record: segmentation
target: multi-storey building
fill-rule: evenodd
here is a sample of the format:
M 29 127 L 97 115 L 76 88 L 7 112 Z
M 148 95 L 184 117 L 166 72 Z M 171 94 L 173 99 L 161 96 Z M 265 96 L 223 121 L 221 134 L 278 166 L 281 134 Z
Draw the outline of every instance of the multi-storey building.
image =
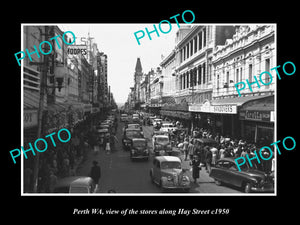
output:
M 215 110 L 212 119 L 216 122 L 216 128 L 220 132 L 242 137 L 246 139 L 264 144 L 270 144 L 273 139 L 274 133 L 274 123 L 275 119 L 274 106 L 275 79 L 276 75 L 273 72 L 273 82 L 268 85 L 258 84 L 255 82 L 255 78 L 260 81 L 259 77 L 262 72 L 266 71 L 271 72 L 270 69 L 276 66 L 275 25 L 249 25 L 245 26 L 237 26 L 236 31 L 231 39 L 227 39 L 224 45 L 216 47 L 213 54 L 214 76 L 212 101 L 205 103 L 214 109 L 223 110 L 226 114 L 219 114 Z M 246 79 L 251 85 L 250 89 L 248 85 L 241 93 L 241 97 L 239 97 L 234 84 L 241 82 L 247 83 Z M 262 76 L 262 81 L 266 84 L 270 82 L 270 76 Z

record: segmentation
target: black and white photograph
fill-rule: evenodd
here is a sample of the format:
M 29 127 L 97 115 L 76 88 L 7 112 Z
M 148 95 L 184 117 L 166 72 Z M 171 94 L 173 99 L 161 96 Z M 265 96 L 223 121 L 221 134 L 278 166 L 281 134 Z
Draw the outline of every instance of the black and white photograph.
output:
M 32 2 L 5 8 L 9 13 L 3 13 L 2 52 L 2 128 L 2 164 L 4 168 L 2 178 L 4 205 L 3 215 L 12 221 L 21 218 L 26 223 L 36 224 L 45 223 L 114 223 L 114 219 L 123 219 L 119 222 L 148 222 L 161 223 L 165 218 L 168 223 L 231 223 L 249 221 L 261 224 L 282 218 L 290 220 L 297 216 L 297 197 L 298 151 L 296 146 L 298 126 L 298 90 L 296 77 L 298 63 L 297 6 L 288 2 L 219 2 L 166 2 L 165 6 L 151 2 L 113 2 L 113 7 L 106 2 Z
M 135 194 L 166 195 L 276 195 L 276 151 L 271 145 L 276 139 L 276 72 L 270 70 L 277 66 L 276 24 L 215 24 L 171 23 L 166 21 L 158 25 L 145 24 L 22 24 L 23 51 L 15 55 L 22 68 L 23 124 L 22 190 L 24 195 L 40 194 L 103 195 Z M 290 73 L 294 66 L 286 64 L 286 70 Z M 15 151 L 11 153 L 14 160 L 19 152 Z M 261 150 L 262 146 L 271 146 Z

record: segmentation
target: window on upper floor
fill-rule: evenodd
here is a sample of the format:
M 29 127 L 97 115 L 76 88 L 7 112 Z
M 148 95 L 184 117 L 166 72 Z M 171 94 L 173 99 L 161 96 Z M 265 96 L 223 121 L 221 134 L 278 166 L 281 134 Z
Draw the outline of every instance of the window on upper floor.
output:
M 194 38 L 194 53 L 198 52 L 197 51 L 197 34 Z

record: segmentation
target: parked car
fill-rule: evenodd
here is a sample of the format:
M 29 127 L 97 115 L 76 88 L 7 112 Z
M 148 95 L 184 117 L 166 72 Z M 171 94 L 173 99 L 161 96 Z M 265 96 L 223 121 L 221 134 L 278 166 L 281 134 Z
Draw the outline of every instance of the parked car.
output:
M 139 130 L 141 129 L 126 129 L 124 133 L 122 141 L 123 145 L 123 147 L 125 150 L 129 150 L 132 143 L 132 139 L 135 138 L 144 138 L 143 133 Z
M 64 178 L 63 178 L 59 180 L 58 181 L 54 187 L 54 193 L 95 193 L 96 191 L 96 186 L 92 178 L 91 177 L 79 176 L 72 176 Z
M 128 122 L 129 120 L 129 118 L 127 114 L 121 114 L 121 116 L 120 121 L 123 122 Z
M 132 143 L 130 147 L 130 156 L 131 160 L 139 158 L 140 159 L 144 159 L 148 160 L 149 158 L 149 151 L 147 141 L 145 138 L 133 138 L 132 141 Z
M 178 128 L 171 123 L 162 123 L 160 130 L 162 131 L 169 132 L 169 130 L 172 131 L 176 131 Z
M 153 132 L 152 137 L 156 135 L 169 135 L 169 133 L 161 130 L 153 130 Z
M 171 154 L 172 150 L 171 144 L 168 135 L 154 135 L 152 139 L 153 147 L 153 151 L 155 155 L 160 155 Z
M 242 188 L 245 193 L 254 192 L 274 192 L 274 184 L 273 177 L 268 175 L 262 171 L 260 171 L 246 163 L 241 167 L 241 171 L 239 171 L 235 162 L 233 158 L 222 158 L 217 161 L 215 167 L 210 171 L 210 177 L 214 178 L 216 185 L 226 184 L 230 184 Z
M 127 123 L 129 124 L 125 124 L 124 128 L 124 132 L 126 128 L 127 130 L 128 128 L 133 129 L 140 129 L 142 132 L 142 126 L 140 124 L 134 123 Z
M 183 170 L 181 166 L 181 162 L 179 158 L 174 156 L 158 156 L 154 158 L 153 162 L 153 166 L 150 170 L 150 177 L 152 182 L 155 183 L 161 187 L 163 191 L 170 189 L 180 189 L 187 192 L 189 191 L 191 186 L 190 184 L 190 180 L 186 173 L 186 170 Z

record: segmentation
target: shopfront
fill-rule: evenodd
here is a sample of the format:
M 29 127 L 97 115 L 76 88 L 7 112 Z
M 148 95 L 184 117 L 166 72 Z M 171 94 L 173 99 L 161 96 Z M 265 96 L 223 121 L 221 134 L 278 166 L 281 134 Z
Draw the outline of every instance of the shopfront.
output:
M 237 112 L 237 104 L 230 104 L 226 103 L 220 104 L 213 104 L 213 101 L 206 100 L 201 104 L 193 104 L 189 106 L 189 110 L 193 115 L 193 126 L 196 127 L 208 129 L 215 133 L 219 133 L 225 135 L 227 134 L 231 136 L 235 136 L 238 134 L 239 130 Z
M 189 129 L 189 131 L 192 125 L 192 116 L 191 112 L 188 111 L 188 105 L 187 103 L 183 103 L 181 104 L 171 104 L 162 106 L 161 111 L 160 109 L 160 114 L 163 116 L 169 117 L 169 118 L 180 121 L 183 125 L 185 127 Z
M 228 98 L 212 100 L 206 100 L 201 104 L 193 104 L 189 106 L 189 111 L 192 112 L 194 127 L 205 128 L 210 130 L 214 133 L 219 133 L 223 135 L 228 135 L 234 138 L 242 138 L 251 142 L 268 144 L 272 143 L 274 136 L 274 123 L 275 119 L 274 104 L 274 95 L 264 95 L 259 96 L 248 96 L 236 98 Z
M 275 120 L 274 103 L 274 96 L 270 96 L 265 98 L 256 100 L 250 101 L 244 104 L 241 108 L 239 112 L 239 118 L 241 121 L 242 131 L 242 135 L 248 140 L 259 144 L 260 145 L 268 145 L 273 142 L 274 138 L 274 124 Z

